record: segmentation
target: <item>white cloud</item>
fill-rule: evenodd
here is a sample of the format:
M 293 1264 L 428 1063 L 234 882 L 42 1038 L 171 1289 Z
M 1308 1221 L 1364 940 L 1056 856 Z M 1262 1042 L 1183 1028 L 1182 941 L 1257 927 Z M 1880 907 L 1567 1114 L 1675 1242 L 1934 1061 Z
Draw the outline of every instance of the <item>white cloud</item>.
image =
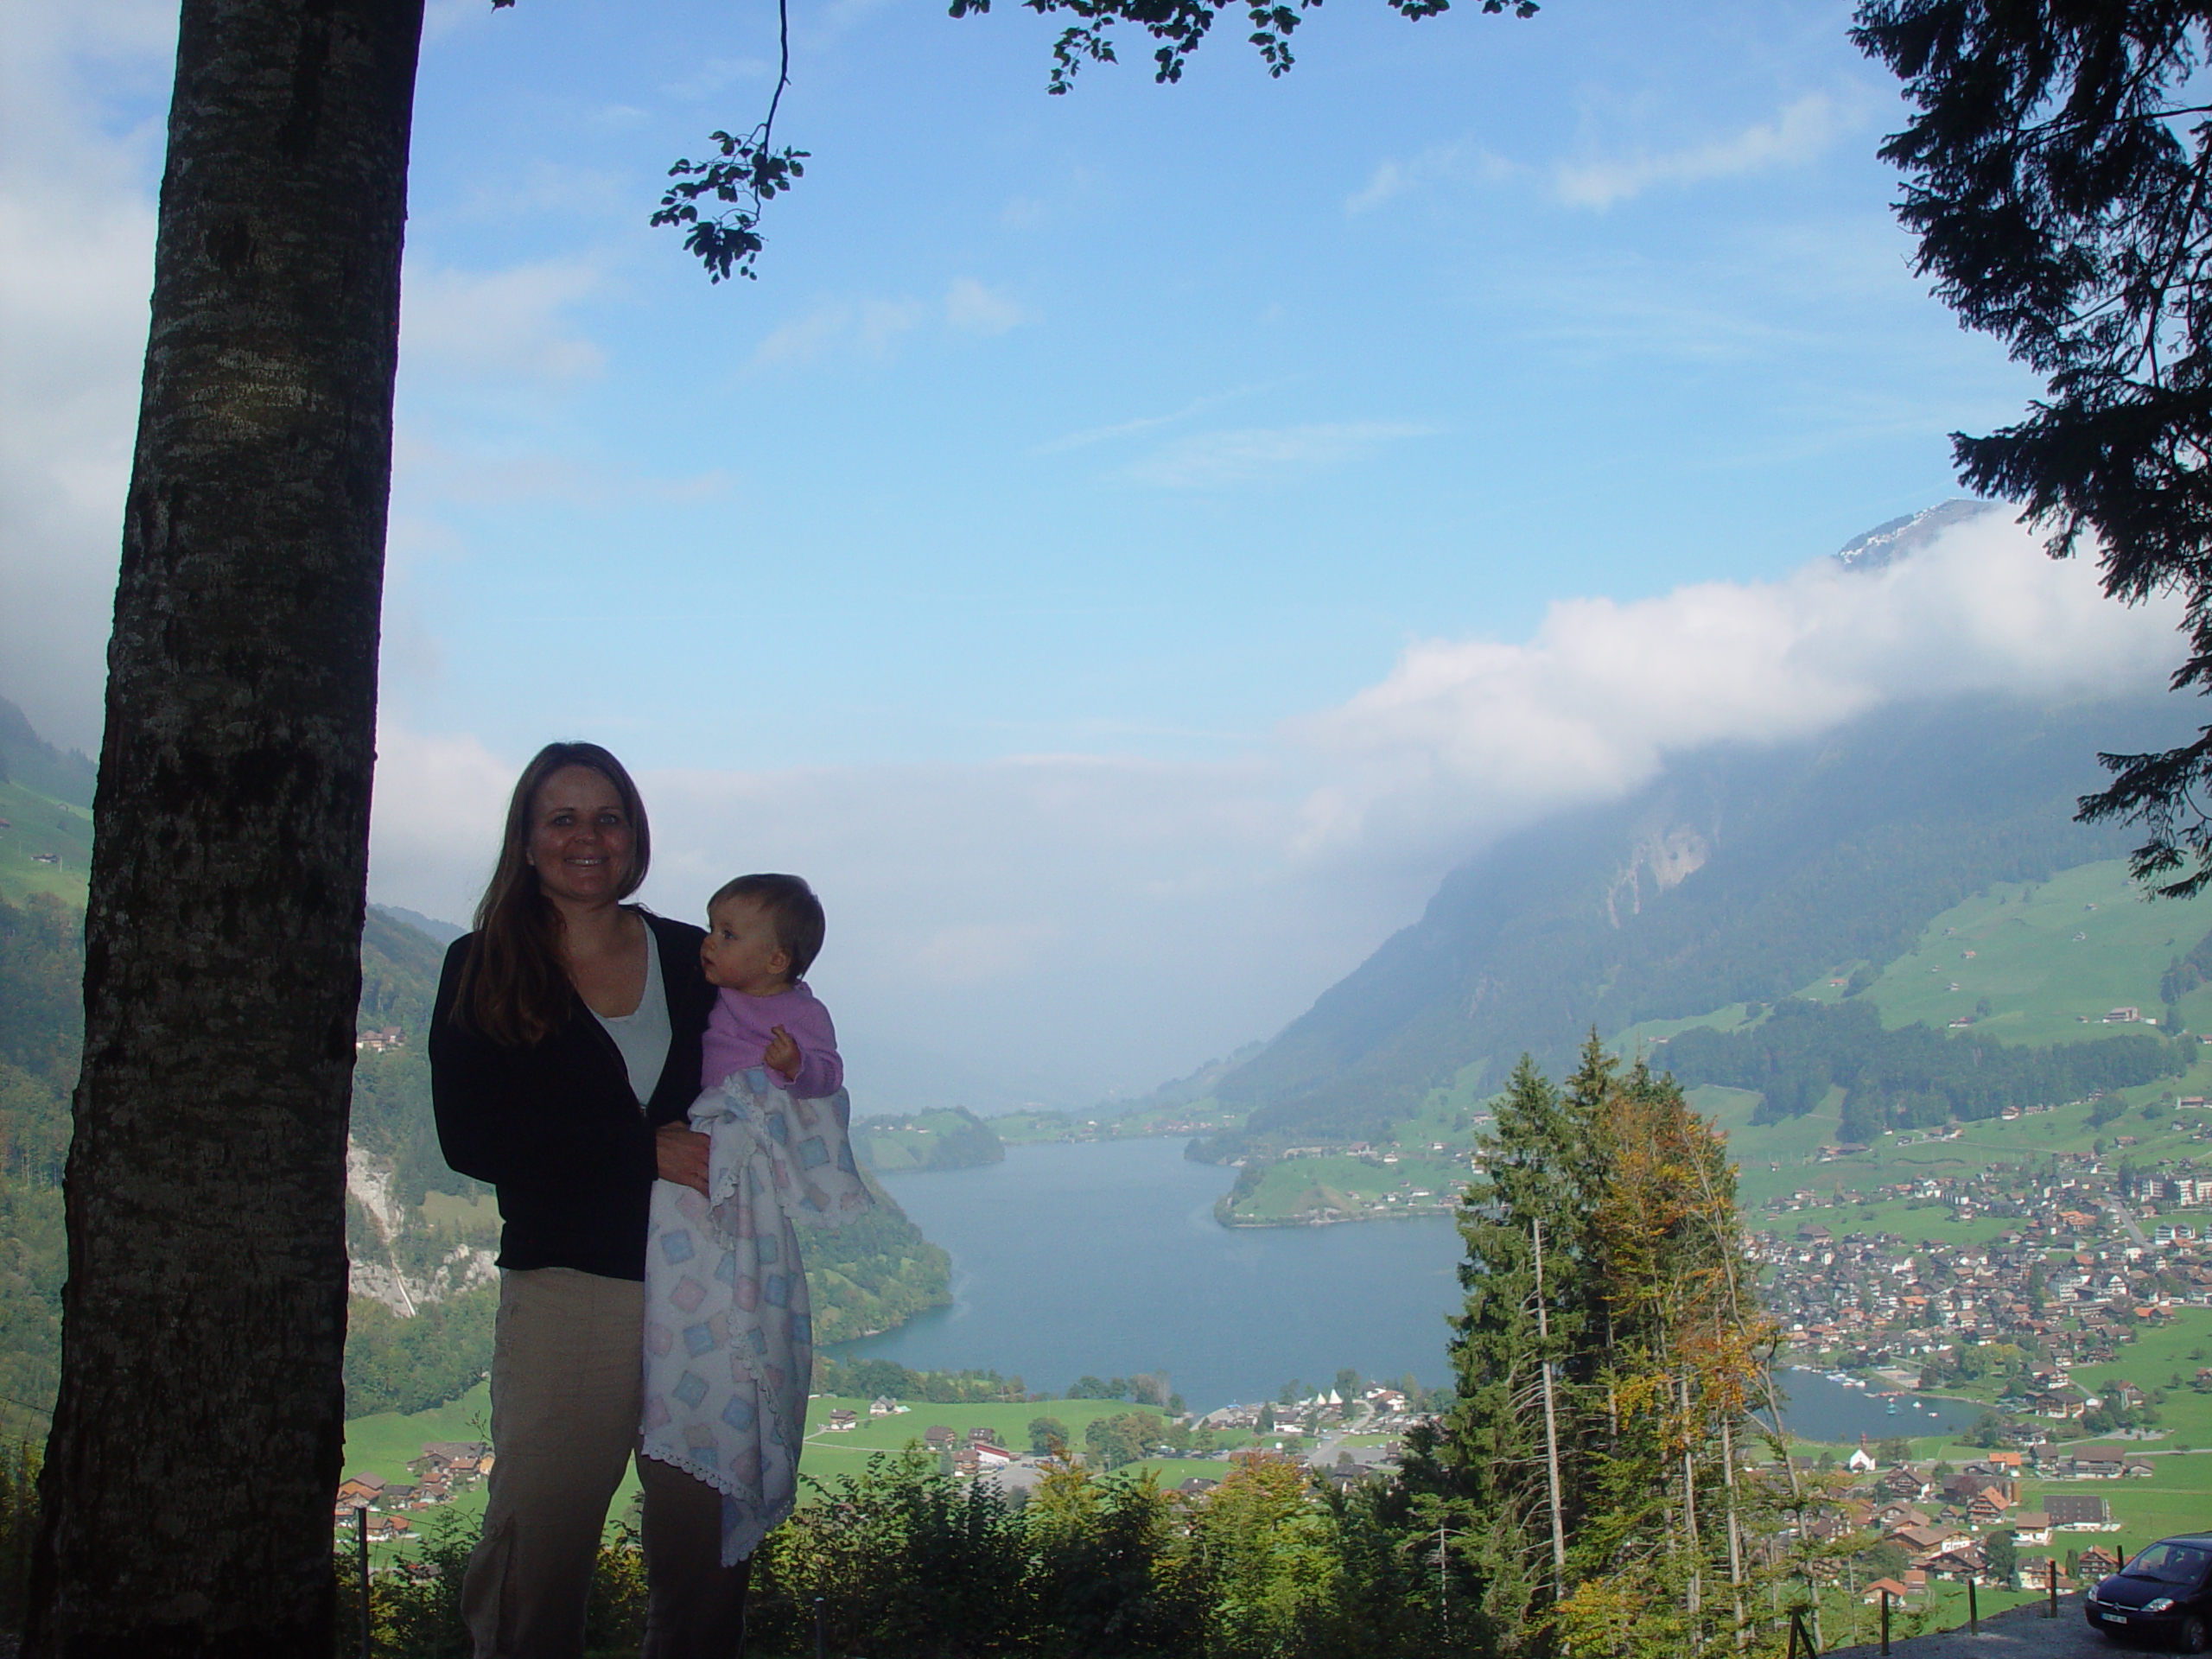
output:
M 594 377 L 604 368 L 605 354 L 566 315 L 570 307 L 600 291 L 603 275 L 593 262 L 574 258 L 542 261 L 487 271 L 461 271 L 410 258 L 404 276 L 401 342 L 404 370 L 411 378 L 427 373 L 536 385 L 558 384 Z
M 1669 151 L 1557 165 L 1553 171 L 1554 188 L 1560 199 L 1569 205 L 1602 209 L 1661 186 L 1678 187 L 1803 163 L 1816 157 L 1859 123 L 1855 114 L 1838 98 L 1815 92 L 1794 100 L 1772 121 L 1751 125 L 1727 137 Z
M 889 357 L 899 342 L 929 322 L 934 309 L 947 333 L 971 338 L 998 336 L 1034 319 L 1012 297 L 970 276 L 950 282 L 940 307 L 932 308 L 913 298 L 817 301 L 809 310 L 772 329 L 753 352 L 754 366 L 800 366 L 834 358 L 879 361 Z
M 149 3 L 73 9 L 9 0 L 0 6 L 0 657 L 10 695 L 53 741 L 97 750 L 108 628 L 146 334 L 155 226 L 151 188 L 162 136 L 156 121 L 117 134 L 105 99 L 148 93 L 173 57 L 175 10 Z
M 836 353 L 877 359 L 887 356 L 895 340 L 920 325 L 928 313 L 921 302 L 904 297 L 896 301 L 870 300 L 861 302 L 823 301 L 804 315 L 772 330 L 753 353 L 755 365 L 801 366 Z
M 2050 562 L 2004 512 L 1992 512 L 1950 531 L 1922 552 L 1882 571 L 1848 571 L 1824 559 L 1771 583 L 1702 583 L 1633 603 L 1586 598 L 1556 603 L 1529 642 L 1432 641 L 1409 646 L 1389 677 L 1338 708 L 1294 723 L 1289 731 L 1338 775 L 1307 801 L 1300 845 L 1308 856 L 1344 856 L 1380 839 L 1400 851 L 1461 844 L 1471 825 L 1501 826 L 1561 805 L 1618 795 L 1649 779 L 1669 754 L 1724 740 L 1767 741 L 1811 734 L 1893 698 L 2003 689 L 2041 695 L 2156 690 L 2175 651 L 2176 607 L 2164 603 L 2129 610 L 2102 599 L 2089 563 Z
M 403 423 L 396 433 L 394 449 L 395 515 L 412 512 L 430 501 L 483 505 L 512 503 L 556 503 L 597 507 L 634 502 L 707 499 L 721 496 L 731 489 L 731 479 L 719 468 L 689 476 L 651 476 L 613 466 L 591 454 L 538 450 L 508 452 L 436 442 L 414 425 Z
M 1029 453 L 1035 456 L 1062 453 L 1185 421 L 1209 408 L 1280 385 L 1281 382 L 1242 386 L 1196 397 L 1179 410 L 1162 415 L 1141 416 L 1073 433 L 1035 445 Z
M 1617 798 L 1649 779 L 1669 756 L 1721 741 L 1772 741 L 1813 734 L 1890 699 L 1999 689 L 2048 696 L 2156 690 L 2176 648 L 2171 604 L 2128 610 L 2101 599 L 2090 566 L 2044 560 L 2031 538 L 1997 514 L 1961 527 L 1889 571 L 1847 573 L 1824 559 L 1775 582 L 1696 584 L 1644 601 L 1565 601 L 1525 642 L 1430 640 L 1410 645 L 1386 677 L 1341 705 L 1287 721 L 1249 759 L 1207 764 L 1057 754 L 963 765 L 815 767 L 776 772 L 664 772 L 640 778 L 654 811 L 657 863 L 645 897 L 665 912 L 690 916 L 718 882 L 742 869 L 797 869 L 817 881 L 830 914 L 830 944 L 814 978 L 861 1055 L 855 1089 L 870 1109 L 959 1098 L 978 1105 L 1039 1097 L 1077 1104 L 1112 1090 L 1141 1090 L 1283 1023 L 1415 913 L 1443 872 L 1490 841 L 1561 808 Z M 488 867 L 506 784 L 523 757 L 493 757 L 467 739 L 429 741 L 387 728 L 378 781 L 373 885 L 378 897 L 459 919 Z
M 1387 159 L 1377 164 L 1365 185 L 1345 200 L 1343 210 L 1351 216 L 1366 213 L 1426 185 L 1444 180 L 1470 176 L 1493 182 L 1516 175 L 1526 169 L 1491 152 L 1469 139 L 1431 146 L 1406 160 Z
M 1138 481 L 1173 489 L 1212 488 L 1245 484 L 1290 473 L 1311 473 L 1357 460 L 1389 442 L 1434 434 L 1433 428 L 1407 423 L 1370 422 L 1312 424 L 1197 434 L 1133 464 L 1128 471 Z
M 981 336 L 999 336 L 1031 320 L 1029 314 L 1014 299 L 972 278 L 960 277 L 950 284 L 944 303 L 946 325 L 956 332 Z

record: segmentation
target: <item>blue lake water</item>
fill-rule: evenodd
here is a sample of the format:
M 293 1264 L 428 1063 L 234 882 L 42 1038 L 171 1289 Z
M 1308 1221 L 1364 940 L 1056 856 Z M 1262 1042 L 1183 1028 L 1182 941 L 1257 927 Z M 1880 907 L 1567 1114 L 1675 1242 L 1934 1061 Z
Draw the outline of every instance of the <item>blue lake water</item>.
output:
M 916 1369 L 988 1369 L 1021 1376 L 1033 1392 L 1056 1392 L 1086 1373 L 1102 1377 L 1164 1370 L 1193 1409 L 1273 1396 L 1290 1379 L 1325 1389 L 1340 1366 L 1392 1381 L 1409 1372 L 1431 1387 L 1449 1381 L 1445 1317 L 1462 1304 L 1455 1272 L 1463 1247 L 1449 1219 L 1436 1217 L 1311 1228 L 1223 1229 L 1211 1214 L 1234 1172 L 1185 1160 L 1179 1139 L 1010 1147 L 1005 1163 L 968 1170 L 888 1176 L 883 1182 L 927 1236 L 951 1253 L 956 1302 L 887 1334 L 830 1347 L 840 1357 L 881 1357 Z M 1839 1442 L 1955 1431 L 1973 1422 L 1977 1408 L 1910 1395 L 1897 1401 L 1830 1382 L 1819 1372 L 1783 1370 L 1784 1427 L 1805 1439 Z
M 1392 1381 L 1409 1372 L 1431 1387 L 1449 1380 L 1445 1315 L 1459 1305 L 1458 1233 L 1446 1217 L 1307 1228 L 1224 1229 L 1212 1218 L 1212 1203 L 1231 1185 L 1234 1171 L 1185 1160 L 1181 1140 L 1151 1139 L 1009 1148 L 1005 1163 L 975 1169 L 890 1176 L 883 1182 L 928 1237 L 951 1254 L 956 1303 L 886 1334 L 831 1347 L 840 1357 L 881 1357 L 916 1369 L 989 1369 L 1021 1376 L 1033 1392 L 1058 1391 L 1085 1373 L 1103 1377 L 1164 1370 L 1194 1410 L 1272 1396 L 1292 1378 L 1325 1389 L 1341 1366 Z
M 1776 1376 L 1784 1395 L 1783 1423 L 1789 1433 L 1805 1439 L 1834 1443 L 1854 1442 L 1863 1435 L 1875 1441 L 1892 1436 L 1913 1437 L 1959 1432 L 1979 1418 L 1981 1408 L 1939 1398 L 1908 1394 L 1894 1398 L 1895 1414 L 1888 1410 L 1893 1401 L 1872 1391 L 1890 1386 L 1876 1381 L 1865 1390 L 1833 1382 L 1823 1373 L 1782 1368 Z

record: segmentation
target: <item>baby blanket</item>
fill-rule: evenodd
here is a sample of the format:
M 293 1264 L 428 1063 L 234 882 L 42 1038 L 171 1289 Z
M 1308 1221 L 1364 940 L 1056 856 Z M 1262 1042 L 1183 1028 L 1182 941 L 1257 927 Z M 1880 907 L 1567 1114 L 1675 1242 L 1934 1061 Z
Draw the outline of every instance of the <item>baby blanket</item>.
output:
M 648 1236 L 642 1452 L 681 1468 L 722 1493 L 722 1562 L 727 1566 L 747 1556 L 793 1507 L 812 1356 L 810 1297 L 798 1251 L 798 1227 L 836 1227 L 874 1204 L 856 1167 L 849 1136 L 849 1103 L 844 1090 L 825 1099 L 793 1100 L 758 1067 L 734 1073 L 692 1104 L 690 1123 L 710 1137 L 709 1197 L 664 1180 L 654 1183 Z

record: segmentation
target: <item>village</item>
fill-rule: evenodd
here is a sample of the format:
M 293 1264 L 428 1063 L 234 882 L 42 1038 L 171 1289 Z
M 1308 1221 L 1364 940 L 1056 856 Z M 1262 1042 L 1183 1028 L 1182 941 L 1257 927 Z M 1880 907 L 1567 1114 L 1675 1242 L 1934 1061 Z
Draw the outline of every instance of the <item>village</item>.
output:
M 423 1444 L 421 1455 L 409 1463 L 414 1482 L 389 1481 L 372 1472 L 350 1473 L 337 1490 L 333 1518 L 340 1529 L 349 1533 L 360 1525 L 360 1514 L 369 1515 L 366 1535 L 372 1542 L 394 1542 L 411 1538 L 415 1527 L 408 1513 L 435 1509 L 479 1486 L 489 1474 L 495 1460 L 492 1448 L 481 1442 L 434 1441 Z
M 1801 1189 L 1770 1207 L 1807 1216 L 1796 1225 L 1750 1234 L 1747 1249 L 1767 1274 L 1766 1300 L 1797 1352 L 1846 1367 L 1904 1366 L 1906 1386 L 1920 1384 L 1926 1358 L 1967 1344 L 2010 1343 L 2045 1364 L 2021 1377 L 2019 1391 L 1994 1403 L 2063 1420 L 2095 1408 L 2064 1376 L 2069 1364 L 2110 1362 L 2131 1333 L 2168 1319 L 2175 1307 L 2212 1304 L 2212 1226 L 2171 1212 L 2212 1199 L 2212 1178 L 2175 1165 L 2141 1170 L 2094 1156 L 2056 1153 L 2034 1173 L 2007 1166 L 1824 1195 Z M 1848 1229 L 1850 1208 L 1898 1203 L 1934 1210 L 1952 1224 L 1987 1223 L 1986 1243 L 1974 1243 Z M 1822 1207 L 1839 1211 L 1833 1223 L 1806 1213 Z
M 2076 1535 L 2119 1532 L 2109 1498 L 2101 1495 L 2046 1494 L 2030 1510 L 2023 1503 L 2019 1484 L 2030 1472 L 2046 1479 L 2113 1479 L 2152 1474 L 2149 1466 L 2107 1452 L 2038 1464 L 2019 1451 L 1996 1451 L 1958 1466 L 1895 1462 L 1885 1468 L 1863 1443 L 1846 1461 L 1845 1473 L 1858 1478 L 1802 1524 L 1808 1541 L 1878 1541 L 1855 1559 L 1886 1560 L 1891 1570 L 1862 1581 L 1848 1566 L 1851 1592 L 1872 1605 L 1885 1593 L 1909 1607 L 1927 1599 L 1936 1584 L 1968 1582 L 2024 1592 L 2067 1595 L 2120 1569 L 2122 1553 L 2116 1541 Z

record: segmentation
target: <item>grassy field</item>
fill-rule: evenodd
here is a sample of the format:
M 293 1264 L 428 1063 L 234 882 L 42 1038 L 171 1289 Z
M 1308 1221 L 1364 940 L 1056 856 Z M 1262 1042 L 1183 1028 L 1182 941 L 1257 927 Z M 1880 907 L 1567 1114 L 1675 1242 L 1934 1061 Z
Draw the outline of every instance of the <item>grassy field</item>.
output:
M 426 1220 L 433 1225 L 497 1226 L 499 1219 L 496 1199 L 487 1192 L 467 1197 L 430 1191 L 425 1193 L 420 1209 Z
M 1025 1111 L 988 1118 L 988 1126 L 1008 1145 L 1085 1141 L 1167 1135 L 1189 1135 L 1234 1128 L 1243 1124 L 1243 1114 L 1226 1109 L 1210 1097 L 1182 1106 L 1154 1108 L 1120 1116 L 1104 1116 L 1086 1113 Z
M 1885 1135 L 1867 1153 L 1815 1162 L 1816 1148 L 1839 1138 L 1840 1092 L 1811 1113 L 1775 1124 L 1754 1125 L 1749 1121 L 1760 1096 L 1749 1091 L 1706 1087 L 1690 1091 L 1691 1103 L 1728 1134 L 1731 1154 L 1738 1165 L 1740 1202 L 1755 1216 L 1768 1199 L 1801 1188 L 1831 1195 L 1840 1187 L 1860 1191 L 1932 1175 L 1958 1175 L 1989 1166 L 2046 1159 L 2053 1153 L 2089 1154 L 2102 1140 L 2107 1158 L 2126 1157 L 2143 1166 L 2194 1158 L 2212 1165 L 2212 1113 L 2167 1109 L 2176 1093 L 2212 1091 L 2212 1052 L 2204 1053 L 2186 1076 L 2120 1092 L 2127 1114 L 2101 1127 L 2090 1124 L 2088 1104 L 1961 1125 L 1955 1139 L 1929 1140 L 1921 1131 Z M 1924 1236 L 1985 1240 L 2005 1229 L 2002 1221 L 1980 1217 L 1961 1235 L 1929 1228 Z M 1853 1219 L 1849 1230 L 1875 1230 L 1876 1223 Z M 1922 1212 L 1931 1223 L 1948 1212 L 1930 1205 Z M 1910 1226 L 1880 1225 L 1916 1238 Z
M 948 1135 L 969 1128 L 969 1121 L 960 1115 L 948 1110 L 913 1114 L 910 1122 L 898 1122 L 863 1119 L 852 1125 L 855 1150 L 877 1173 L 894 1173 L 928 1168 L 942 1141 Z
M 871 1419 L 867 1401 L 824 1396 L 810 1400 L 802 1472 L 825 1484 L 842 1474 L 860 1474 L 871 1456 L 920 1444 L 929 1427 L 949 1427 L 963 1442 L 973 1427 L 987 1427 L 1009 1449 L 1026 1454 L 1030 1449 L 1027 1424 L 1037 1416 L 1053 1416 L 1065 1423 L 1077 1450 L 1090 1422 L 1137 1408 L 1122 1401 L 1062 1400 L 1008 1404 L 931 1404 L 915 1402 L 909 1414 Z M 383 1414 L 348 1422 L 344 1472 L 376 1474 L 391 1481 L 410 1481 L 407 1465 L 429 1441 L 488 1440 L 489 1386 L 481 1383 L 450 1405 L 415 1414 Z M 1193 1477 L 1218 1479 L 1227 1468 L 1219 1459 L 1162 1458 L 1128 1466 L 1150 1471 L 1170 1486 Z M 418 1532 L 442 1516 L 473 1524 L 480 1516 L 486 1499 L 480 1486 L 438 1508 L 408 1515 Z M 639 1488 L 633 1466 L 626 1471 L 609 1514 L 626 1515 Z M 856 1411 L 860 1422 L 854 1431 L 832 1433 L 825 1428 L 831 1411 L 842 1407 Z M 378 1559 L 411 1553 L 414 1542 L 372 1546 Z M 1224 1434 L 1223 1446 L 1249 1443 L 1249 1434 Z M 813 1489 L 802 1485 L 800 1502 L 817 1501 Z
M 1242 1222 L 1281 1221 L 1316 1215 L 1331 1208 L 1349 1216 L 1388 1216 L 1390 1211 L 1434 1213 L 1455 1202 L 1470 1173 L 1464 1160 L 1403 1155 L 1396 1164 L 1384 1165 L 1348 1154 L 1293 1159 L 1268 1166 L 1257 1189 L 1236 1205 L 1236 1214 Z
M 2185 901 L 2145 902 L 2128 880 L 2123 861 L 2077 867 L 2041 883 L 1996 886 L 1932 919 L 1914 951 L 1888 965 L 1866 995 L 1881 1009 L 1885 1025 L 1894 1027 L 1918 1021 L 1940 1026 L 1988 1001 L 1992 1011 L 1976 1027 L 2010 1044 L 2050 1044 L 2110 1035 L 2120 1028 L 2096 1023 L 2112 1007 L 2131 1004 L 2154 1019 L 2162 1015 L 2158 979 L 2170 961 L 2194 947 L 2212 928 L 2212 893 Z M 2212 985 L 2183 998 L 2181 1012 L 2192 1030 L 2212 1025 Z
M 8 819 L 10 828 L 0 830 L 0 893 L 15 899 L 33 893 L 53 893 L 78 906 L 86 902 L 92 824 L 87 810 L 60 802 L 11 781 L 0 781 L 0 819 Z M 59 854 L 59 865 L 34 862 L 34 854 Z

